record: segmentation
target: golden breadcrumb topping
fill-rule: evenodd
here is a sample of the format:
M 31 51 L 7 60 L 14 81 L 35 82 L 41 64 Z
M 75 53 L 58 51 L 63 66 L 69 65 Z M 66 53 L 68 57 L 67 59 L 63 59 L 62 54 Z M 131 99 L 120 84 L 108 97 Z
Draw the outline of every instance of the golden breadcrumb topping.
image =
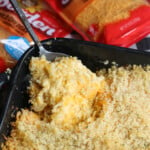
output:
M 39 58 L 32 58 L 29 67 L 32 77 L 29 88 L 31 106 L 31 110 L 25 109 L 17 113 L 16 120 L 13 124 L 13 128 L 10 136 L 2 146 L 2 150 L 150 150 L 150 81 L 150 66 L 144 67 L 135 65 L 126 67 L 113 67 L 107 70 L 101 70 L 96 73 L 94 73 L 84 66 L 81 61 L 74 57 L 68 57 L 60 58 L 52 62 L 48 62 L 44 57 Z
M 81 61 L 77 60 L 77 59 L 72 57 L 59 59 L 52 63 L 50 63 L 43 57 L 41 58 L 33 58 L 30 64 L 30 68 L 32 76 L 32 83 L 29 89 L 31 98 L 30 101 L 32 104 L 32 109 L 37 112 L 43 115 L 44 111 L 44 119 L 53 121 L 61 126 L 64 126 L 64 128 L 69 128 L 73 125 L 90 117 L 92 111 L 91 106 L 92 108 L 93 99 L 96 97 L 97 93 L 102 91 L 104 87 L 100 84 L 104 77 L 98 77 L 83 65 L 82 65 Z M 50 112 L 47 114 L 47 110 Z

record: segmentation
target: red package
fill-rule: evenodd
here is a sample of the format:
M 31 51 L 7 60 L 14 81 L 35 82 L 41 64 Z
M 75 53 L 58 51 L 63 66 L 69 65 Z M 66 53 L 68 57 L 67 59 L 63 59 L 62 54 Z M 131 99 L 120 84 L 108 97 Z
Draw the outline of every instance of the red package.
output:
M 150 7 L 149 3 L 145 0 L 133 0 L 135 1 L 127 0 L 118 1 L 114 0 L 77 0 L 46 0 L 53 9 L 70 25 L 83 36 L 85 40 L 89 40 L 102 43 L 120 46 L 127 47 L 137 42 L 143 38 L 150 33 Z
M 39 37 L 40 39 L 41 40 L 54 37 L 64 37 L 68 35 L 72 30 L 68 25 L 61 20 L 59 16 L 57 16 L 48 6 L 48 8 L 42 0 L 19 0 L 20 5 L 22 6 L 24 11 L 25 15 Z M 14 10 L 9 1 L 10 0 L 1 0 L 0 3 L 0 26 L 1 26 L 12 32 L 16 35 L 20 35 L 26 37 L 30 38 L 29 37 L 25 29 Z
M 6 66 L 5 60 L 1 57 L 0 58 L 0 73 L 1 73 L 5 71 L 7 67 Z

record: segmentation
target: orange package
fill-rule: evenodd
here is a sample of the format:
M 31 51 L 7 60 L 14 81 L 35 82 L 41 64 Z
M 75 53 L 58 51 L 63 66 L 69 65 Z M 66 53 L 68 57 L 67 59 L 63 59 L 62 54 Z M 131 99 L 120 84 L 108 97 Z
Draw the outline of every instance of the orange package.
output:
M 17 61 L 22 55 L 30 46 L 32 42 L 32 41 L 28 33 L 23 25 L 20 20 L 9 1 L 10 0 L 0 0 L 0 72 L 2 72 L 7 68 L 11 68 L 15 65 Z M 29 22 L 32 26 L 39 39 L 42 40 L 49 38 L 60 37 L 69 37 L 71 36 L 72 28 L 67 25 L 47 4 L 41 0 L 18 0 L 18 1 L 24 12 Z
M 103 43 L 120 46 L 127 47 L 137 42 L 146 36 L 150 31 L 150 6 L 147 0 L 142 0 L 52 0 L 46 0 L 55 11 L 70 25 L 83 36 L 85 40 L 90 40 Z

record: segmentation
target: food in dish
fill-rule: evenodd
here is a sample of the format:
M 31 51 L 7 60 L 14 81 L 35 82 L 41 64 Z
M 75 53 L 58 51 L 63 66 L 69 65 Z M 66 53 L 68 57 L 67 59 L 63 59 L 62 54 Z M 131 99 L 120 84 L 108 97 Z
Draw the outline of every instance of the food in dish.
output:
M 13 124 L 13 128 L 11 132 L 11 136 L 7 138 L 6 142 L 2 146 L 2 150 L 23 150 L 28 149 L 33 150 L 37 149 L 38 150 L 91 150 L 149 150 L 150 148 L 150 79 L 150 66 L 143 67 L 134 65 L 125 67 L 113 67 L 107 70 L 103 69 L 95 73 L 91 72 L 88 68 L 83 65 L 82 62 L 75 57 L 65 57 L 59 58 L 52 62 L 47 61 L 44 57 L 32 57 L 29 67 L 32 76 L 29 89 L 31 108 L 29 109 L 24 109 L 16 114 L 16 120 Z

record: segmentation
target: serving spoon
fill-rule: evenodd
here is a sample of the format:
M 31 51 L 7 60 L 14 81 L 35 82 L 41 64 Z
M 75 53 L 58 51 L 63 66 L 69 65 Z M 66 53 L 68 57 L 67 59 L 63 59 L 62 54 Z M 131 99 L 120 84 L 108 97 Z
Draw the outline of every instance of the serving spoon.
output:
M 11 3 L 13 7 L 17 13 L 20 19 L 24 25 L 29 34 L 34 42 L 35 46 L 37 46 L 38 51 L 39 49 L 39 54 L 40 56 L 44 55 L 45 56 L 47 60 L 52 61 L 57 57 L 62 57 L 67 56 L 66 54 L 62 53 L 51 52 L 44 48 L 42 44 L 33 30 L 24 13 L 21 8 L 18 4 L 16 0 L 10 0 Z

